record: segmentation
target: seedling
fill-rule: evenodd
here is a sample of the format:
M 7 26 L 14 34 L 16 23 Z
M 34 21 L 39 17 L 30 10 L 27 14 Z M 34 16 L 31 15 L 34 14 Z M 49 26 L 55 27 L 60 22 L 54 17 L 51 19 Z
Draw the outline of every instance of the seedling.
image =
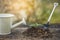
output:
M 31 27 L 35 27 L 35 28 L 41 25 L 41 24 L 36 23 L 34 24 L 28 25 Z

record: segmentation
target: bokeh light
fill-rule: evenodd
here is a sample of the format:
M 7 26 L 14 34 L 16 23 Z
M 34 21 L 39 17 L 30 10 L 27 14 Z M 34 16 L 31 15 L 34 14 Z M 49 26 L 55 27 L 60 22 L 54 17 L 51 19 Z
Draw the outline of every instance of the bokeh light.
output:
M 28 16 L 26 15 L 30 15 L 30 13 L 33 13 L 34 6 L 33 8 L 34 4 L 34 0 L 19 0 L 15 1 L 16 0 L 10 2 L 10 4 L 9 9 L 12 11 L 9 11 L 17 15 L 21 15 L 22 13 L 21 14 L 21 10 L 24 10 L 27 12 L 24 14 L 23 15 Z M 24 12 L 25 11 L 23 11 L 23 12 Z M 20 19 L 20 16 L 19 17 Z

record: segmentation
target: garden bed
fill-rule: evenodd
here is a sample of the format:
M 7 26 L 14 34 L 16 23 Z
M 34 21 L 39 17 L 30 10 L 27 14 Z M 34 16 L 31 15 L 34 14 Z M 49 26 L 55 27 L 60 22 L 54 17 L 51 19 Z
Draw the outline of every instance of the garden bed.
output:
M 60 40 L 60 28 L 56 28 L 54 27 L 54 28 L 52 28 L 53 27 L 53 25 L 51 25 L 52 27 L 51 28 L 49 28 L 50 32 L 52 32 L 53 36 L 48 38 L 41 38 L 41 37 L 39 37 L 39 34 L 38 37 L 33 37 L 33 36 L 26 36 L 26 35 L 23 35 L 23 32 L 24 32 L 29 29 L 28 27 L 20 26 L 12 30 L 12 33 L 8 35 L 4 35 L 4 36 L 0 35 L 0 40 Z M 40 30 L 39 27 L 38 30 Z M 57 27 L 58 25 L 56 25 Z M 55 26 L 55 25 L 54 26 Z

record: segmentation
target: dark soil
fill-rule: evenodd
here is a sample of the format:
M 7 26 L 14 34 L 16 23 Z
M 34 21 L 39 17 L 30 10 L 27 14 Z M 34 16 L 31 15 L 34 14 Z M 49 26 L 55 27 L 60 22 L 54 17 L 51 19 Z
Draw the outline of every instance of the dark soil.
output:
M 16 28 L 12 29 L 12 30 L 11 34 L 5 35 L 0 35 L 0 40 L 60 40 L 60 24 L 53 24 L 51 25 L 50 25 L 48 30 L 43 29 L 41 28 L 37 28 L 39 27 L 35 28 L 34 27 L 32 28 L 33 27 L 29 28 L 28 26 L 22 25 L 21 27 L 21 25 Z M 39 31 L 38 32 L 38 30 L 39 30 Z M 23 33 L 23 34 L 22 35 L 22 33 Z M 51 39 L 51 37 L 52 37 L 52 38 Z
M 25 32 L 24 30 L 23 35 L 27 36 L 27 37 L 31 36 L 32 37 L 36 37 L 47 38 L 52 37 L 52 34 L 49 29 L 45 29 L 37 27 L 36 28 L 34 27 L 30 27 L 32 28 L 28 28 Z

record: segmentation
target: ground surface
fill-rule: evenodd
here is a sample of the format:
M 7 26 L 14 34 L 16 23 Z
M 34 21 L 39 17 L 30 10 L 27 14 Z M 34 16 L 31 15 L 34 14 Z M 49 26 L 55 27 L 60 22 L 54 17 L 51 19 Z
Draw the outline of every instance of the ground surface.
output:
M 60 27 L 59 29 L 60 24 L 56 25 L 51 25 L 50 28 L 51 32 L 54 34 L 52 38 L 42 38 L 36 37 L 38 38 L 32 37 L 27 37 L 22 34 L 22 32 L 24 32 L 28 27 L 19 26 L 19 27 L 13 29 L 11 34 L 2 36 L 0 34 L 0 40 L 60 40 Z

